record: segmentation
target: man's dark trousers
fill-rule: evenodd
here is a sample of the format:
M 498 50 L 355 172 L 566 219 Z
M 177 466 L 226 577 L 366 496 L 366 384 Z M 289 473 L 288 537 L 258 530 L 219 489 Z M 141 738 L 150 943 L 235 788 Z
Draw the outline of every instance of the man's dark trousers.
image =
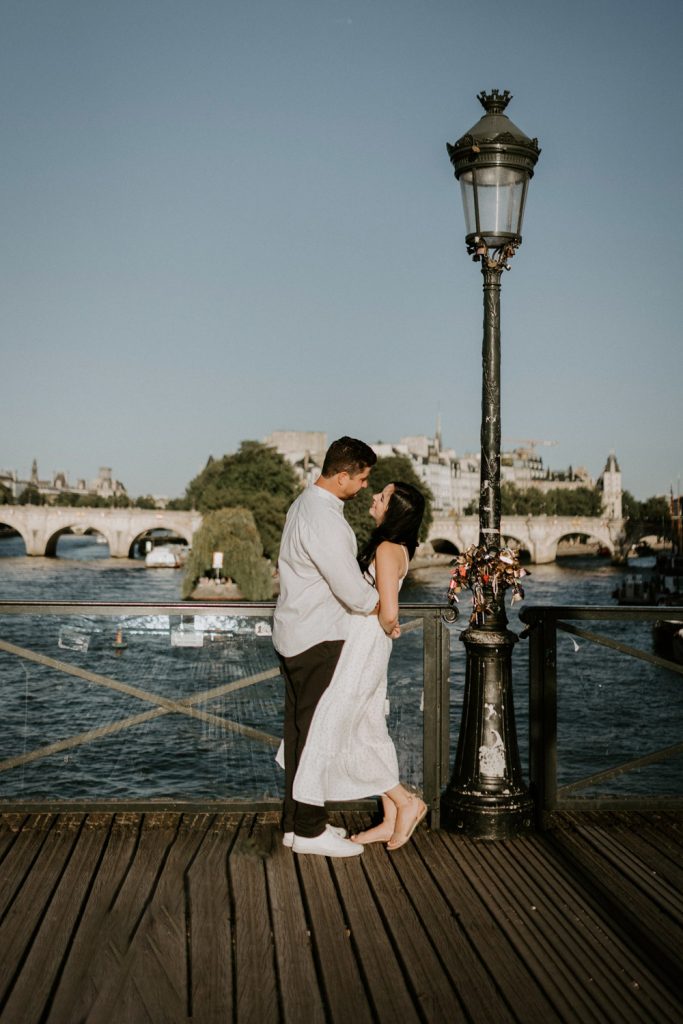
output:
M 327 822 L 327 813 L 323 807 L 297 802 L 293 798 L 292 789 L 295 775 L 317 704 L 331 680 L 343 646 L 343 640 L 321 642 L 294 657 L 279 657 L 286 686 L 284 724 L 285 787 L 282 827 L 284 832 L 293 832 L 302 837 L 313 838 L 323 833 Z

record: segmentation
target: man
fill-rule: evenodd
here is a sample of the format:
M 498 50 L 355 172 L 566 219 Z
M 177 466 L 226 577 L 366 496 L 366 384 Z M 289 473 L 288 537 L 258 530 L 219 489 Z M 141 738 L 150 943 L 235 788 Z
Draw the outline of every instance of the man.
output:
M 346 857 L 361 854 L 364 847 L 345 838 L 345 831 L 329 826 L 325 808 L 294 801 L 292 791 L 294 779 L 317 703 L 331 681 L 353 613 L 369 615 L 377 606 L 377 592 L 361 575 L 356 559 L 356 538 L 343 513 L 344 502 L 352 500 L 365 487 L 376 456 L 370 447 L 359 440 L 345 436 L 333 442 L 326 454 L 319 481 L 302 492 L 289 509 L 283 533 L 279 557 L 280 592 L 273 619 L 273 643 L 278 654 L 286 684 L 284 726 L 285 792 L 283 818 L 284 844 L 299 854 Z

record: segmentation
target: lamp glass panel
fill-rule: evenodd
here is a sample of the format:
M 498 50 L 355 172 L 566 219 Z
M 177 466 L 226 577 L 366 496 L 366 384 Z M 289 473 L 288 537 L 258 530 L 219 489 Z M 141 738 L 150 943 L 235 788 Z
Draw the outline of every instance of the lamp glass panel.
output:
M 461 193 L 464 211 L 466 230 L 466 235 L 477 234 L 478 232 L 475 203 L 474 178 L 474 174 L 473 170 L 467 170 L 462 173 L 459 180 L 461 188 Z
M 523 211 L 523 202 L 527 173 L 523 170 L 499 166 L 477 168 L 475 174 L 478 211 L 478 224 L 474 231 L 488 239 L 489 244 L 495 245 L 497 237 L 504 240 L 507 235 L 521 236 L 521 218 Z

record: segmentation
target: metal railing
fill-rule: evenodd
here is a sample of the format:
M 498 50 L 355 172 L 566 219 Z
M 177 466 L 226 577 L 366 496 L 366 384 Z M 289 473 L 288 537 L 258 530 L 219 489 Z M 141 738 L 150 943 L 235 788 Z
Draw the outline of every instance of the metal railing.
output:
M 664 620 L 683 624 L 683 607 L 610 607 L 582 606 L 528 606 L 519 612 L 529 638 L 529 763 L 531 788 L 535 800 L 538 823 L 542 824 L 552 812 L 591 809 L 636 809 L 640 806 L 680 808 L 683 798 L 680 791 L 664 795 L 646 793 L 609 793 L 606 784 L 679 757 L 683 754 L 683 744 L 680 740 L 683 696 L 683 665 L 612 636 L 575 624 L 581 622 L 625 624 L 633 632 L 638 626 Z M 566 736 L 558 738 L 558 706 L 566 681 L 558 670 L 558 633 L 570 636 L 576 653 L 580 648 L 576 638 L 592 645 L 593 662 L 597 659 L 596 650 L 626 656 L 641 667 L 632 684 L 625 680 L 622 695 L 606 692 L 603 702 L 605 730 L 616 736 L 629 725 L 631 739 L 640 732 L 642 738 L 657 731 L 651 721 L 652 705 L 659 702 L 663 713 L 662 724 L 678 735 L 677 741 L 657 749 L 639 750 L 638 755 L 562 783 L 558 782 L 558 760 L 571 742 L 579 739 L 579 722 L 565 722 Z M 615 725 L 616 706 L 629 685 L 639 687 L 634 694 L 634 703 Z M 654 674 L 653 669 L 666 670 L 667 694 L 661 695 L 661 677 Z M 626 722 L 638 709 L 642 712 L 640 721 Z M 591 692 L 603 684 L 594 680 L 589 684 Z M 600 735 L 600 722 L 594 722 L 596 735 Z M 576 794 L 592 790 L 589 796 Z M 652 690 L 658 681 L 659 692 Z M 670 704 L 678 698 L 677 707 Z
M 262 762 L 270 764 L 278 742 L 282 701 L 278 663 L 268 637 L 274 603 L 141 603 L 1 602 L 0 607 L 0 703 L 6 723 L 9 707 L 14 728 L 6 728 L 0 760 L 0 810 L 34 811 L 171 809 L 176 810 L 268 810 L 280 807 L 280 796 L 264 794 L 243 797 L 233 790 L 223 798 L 160 796 L 133 798 L 126 792 L 100 799 L 56 796 L 30 774 L 53 763 L 68 774 L 74 757 L 72 789 L 78 786 L 78 771 L 88 772 L 92 784 L 113 781 L 100 773 L 114 772 L 123 759 L 137 758 L 153 783 L 154 763 L 147 764 L 135 745 L 136 732 L 173 721 L 184 725 L 188 745 L 252 744 Z M 406 642 L 414 648 L 414 678 L 406 681 L 418 695 L 422 688 L 422 791 L 431 811 L 431 825 L 438 828 L 441 796 L 449 770 L 450 636 L 443 606 L 405 603 L 401 608 L 402 636 L 422 632 L 421 659 L 417 651 L 417 636 Z M 244 707 L 235 705 L 251 687 L 270 687 L 263 721 L 249 721 Z M 187 771 L 198 771 L 192 752 L 180 744 L 177 752 L 168 750 L 170 738 L 160 744 L 167 760 L 187 761 Z M 118 753 L 105 770 L 97 759 L 97 750 L 118 742 Z M 2 785 L 19 773 L 29 774 L 31 785 Z M 257 648 L 255 662 L 247 653 Z M 205 645 L 215 649 L 198 654 Z

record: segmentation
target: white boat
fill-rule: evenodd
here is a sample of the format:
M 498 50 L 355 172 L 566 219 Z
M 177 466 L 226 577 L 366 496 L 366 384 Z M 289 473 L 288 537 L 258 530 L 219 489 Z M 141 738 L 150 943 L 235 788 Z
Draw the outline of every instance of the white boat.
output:
M 145 556 L 145 566 L 153 568 L 176 568 L 182 565 L 183 561 L 180 551 L 176 548 L 169 545 L 159 545 L 152 548 Z

